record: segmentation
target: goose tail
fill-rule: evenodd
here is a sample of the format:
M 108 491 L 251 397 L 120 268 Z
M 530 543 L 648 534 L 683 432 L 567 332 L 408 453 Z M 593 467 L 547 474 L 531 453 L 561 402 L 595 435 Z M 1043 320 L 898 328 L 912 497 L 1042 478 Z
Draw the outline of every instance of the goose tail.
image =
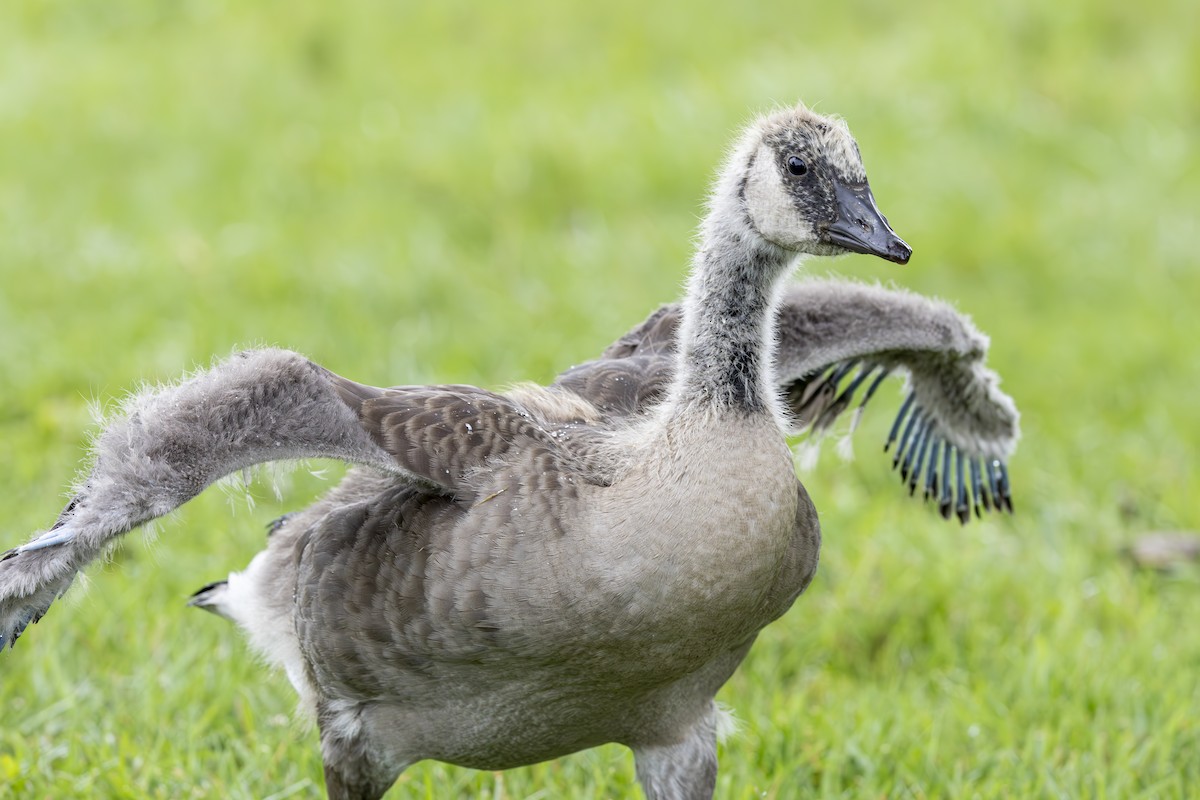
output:
M 228 593 L 228 580 L 222 580 L 209 583 L 202 587 L 191 595 L 187 603 L 188 607 L 196 607 L 232 621 L 235 619 L 227 607 Z

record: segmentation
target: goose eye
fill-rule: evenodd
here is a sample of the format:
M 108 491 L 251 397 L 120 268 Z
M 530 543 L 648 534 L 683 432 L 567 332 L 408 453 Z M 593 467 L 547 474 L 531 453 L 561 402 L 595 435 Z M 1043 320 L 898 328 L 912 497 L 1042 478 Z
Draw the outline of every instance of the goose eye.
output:
M 787 168 L 790 174 L 797 176 L 801 176 L 807 173 L 808 168 L 805 162 L 800 158 L 796 156 L 790 156 L 787 161 Z

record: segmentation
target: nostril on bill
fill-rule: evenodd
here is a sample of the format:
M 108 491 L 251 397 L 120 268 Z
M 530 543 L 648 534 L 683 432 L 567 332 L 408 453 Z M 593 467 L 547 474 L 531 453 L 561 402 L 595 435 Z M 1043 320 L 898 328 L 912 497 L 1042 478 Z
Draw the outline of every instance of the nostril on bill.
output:
M 854 221 L 863 231 L 869 233 L 873 231 L 871 227 L 866 220 L 860 217 L 856 217 Z

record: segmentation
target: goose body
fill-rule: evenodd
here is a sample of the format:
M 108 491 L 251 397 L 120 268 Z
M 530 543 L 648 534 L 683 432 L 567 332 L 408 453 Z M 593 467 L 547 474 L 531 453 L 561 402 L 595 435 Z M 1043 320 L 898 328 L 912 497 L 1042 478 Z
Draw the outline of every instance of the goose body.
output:
M 504 395 L 466 386 L 376 388 L 348 381 L 286 350 L 244 353 L 182 384 L 140 396 L 98 439 L 92 471 L 51 530 L 0 558 L 0 650 L 37 619 L 111 539 L 182 504 L 222 475 L 263 461 L 324 455 L 359 465 L 324 500 L 282 521 L 247 569 L 199 591 L 192 602 L 236 621 L 257 649 L 283 668 L 319 725 L 328 791 L 332 798 L 378 798 L 410 763 L 430 758 L 476 768 L 501 769 L 540 761 L 606 742 L 620 742 L 634 749 L 639 779 L 650 798 L 711 798 L 716 774 L 715 735 L 721 719 L 712 698 L 744 657 L 760 629 L 786 611 L 815 573 L 821 534 L 813 504 L 795 477 L 784 434 L 790 422 L 773 351 L 784 276 L 798 254 L 870 253 L 904 263 L 910 254 L 874 206 L 856 146 L 844 124 L 798 107 L 757 119 L 743 134 L 716 183 L 683 304 L 629 335 L 598 361 L 566 372 L 552 387 L 522 387 Z M 944 358 L 943 383 L 968 388 L 983 417 L 959 426 L 927 390 L 917 434 L 975 458 L 998 458 L 1015 435 L 1015 411 L 979 371 L 980 352 Z M 781 359 L 786 386 L 813 383 L 827 365 L 856 355 L 843 347 L 835 358 Z M 826 375 L 815 393 L 791 409 L 806 409 L 832 379 Z M 979 434 L 996 417 L 1011 429 Z M 930 347 L 931 354 L 954 349 L 945 341 Z
M 382 489 L 354 482 L 363 499 L 338 498 L 334 512 L 289 519 L 247 572 L 232 577 L 220 608 L 260 641 L 294 625 L 300 658 L 288 672 L 310 675 L 324 729 L 364 725 L 391 750 L 386 760 L 404 765 L 427 757 L 480 769 L 500 769 L 541 761 L 608 741 L 650 746 L 707 715 L 712 695 L 732 672 L 760 627 L 783 612 L 816 566 L 815 525 L 796 526 L 798 492 L 789 457 L 775 437 L 758 467 L 727 475 L 735 483 L 757 473 L 767 477 L 766 489 L 785 500 L 757 514 L 701 517 L 712 501 L 697 490 L 686 459 L 647 458 L 610 487 L 577 482 L 573 497 L 548 508 L 536 492 L 522 491 L 519 475 L 501 473 L 484 485 L 481 497 L 495 496 L 470 514 L 456 501 L 392 484 Z M 675 446 L 687 453 L 718 454 L 760 432 L 732 427 L 727 434 L 693 448 L 685 435 Z M 721 524 L 730 539 L 722 544 L 690 535 L 698 526 Z M 677 479 L 683 488 L 669 497 L 639 488 Z M 547 514 L 578 517 L 571 528 L 533 521 Z M 743 570 L 720 570 L 730 554 L 745 564 Z M 789 549 L 797 552 L 792 569 L 780 569 Z M 702 691 L 682 691 L 678 682 L 701 682 Z M 552 479 L 569 487 L 570 474 Z

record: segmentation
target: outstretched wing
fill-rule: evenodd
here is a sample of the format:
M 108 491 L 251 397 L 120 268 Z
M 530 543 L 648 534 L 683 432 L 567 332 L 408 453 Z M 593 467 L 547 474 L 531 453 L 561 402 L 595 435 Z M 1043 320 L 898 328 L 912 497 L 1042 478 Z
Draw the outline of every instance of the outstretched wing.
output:
M 779 320 L 778 375 L 799 427 L 807 427 L 818 435 L 828 431 L 834 420 L 854 405 L 855 421 L 884 378 L 891 374 L 906 374 L 908 391 L 890 431 L 884 450 L 894 447 L 893 462 L 912 495 L 920 485 L 927 500 L 936 500 L 943 517 L 957 516 L 965 524 L 972 510 L 1013 510 L 1006 464 L 1019 439 L 1019 415 L 1013 400 L 999 389 L 999 377 L 984 365 L 989 341 L 967 318 L 946 303 L 903 291 L 836 280 L 805 282 L 788 290 Z
M 276 350 L 244 352 L 179 384 L 135 395 L 94 441 L 92 468 L 51 530 L 0 556 L 0 651 L 30 625 L 71 585 L 75 574 L 121 534 L 172 511 L 227 474 L 264 462 L 302 458 L 331 458 L 374 467 L 424 491 L 452 495 L 468 502 L 471 491 L 467 478 L 496 460 L 520 452 L 553 466 L 559 462 L 563 438 L 553 436 L 515 400 L 466 386 L 377 388 L 348 381 L 294 353 Z
M 1006 464 L 1019 438 L 1018 415 L 1014 402 L 998 388 L 999 377 L 985 366 L 988 339 L 948 304 L 903 291 L 833 279 L 804 281 L 789 288 L 783 296 L 777 318 L 776 376 L 793 420 L 793 433 L 808 430 L 822 436 L 843 413 L 853 408 L 852 429 L 883 380 L 890 375 L 907 376 L 908 390 L 884 450 L 895 447 L 893 462 L 912 495 L 920 485 L 926 498 L 936 500 L 943 516 L 968 520 L 971 510 L 1013 510 Z M 567 370 L 555 384 L 574 391 L 609 413 L 638 414 L 662 398 L 673 374 L 672 354 L 680 316 L 678 305 L 662 307 L 607 349 L 600 359 Z

